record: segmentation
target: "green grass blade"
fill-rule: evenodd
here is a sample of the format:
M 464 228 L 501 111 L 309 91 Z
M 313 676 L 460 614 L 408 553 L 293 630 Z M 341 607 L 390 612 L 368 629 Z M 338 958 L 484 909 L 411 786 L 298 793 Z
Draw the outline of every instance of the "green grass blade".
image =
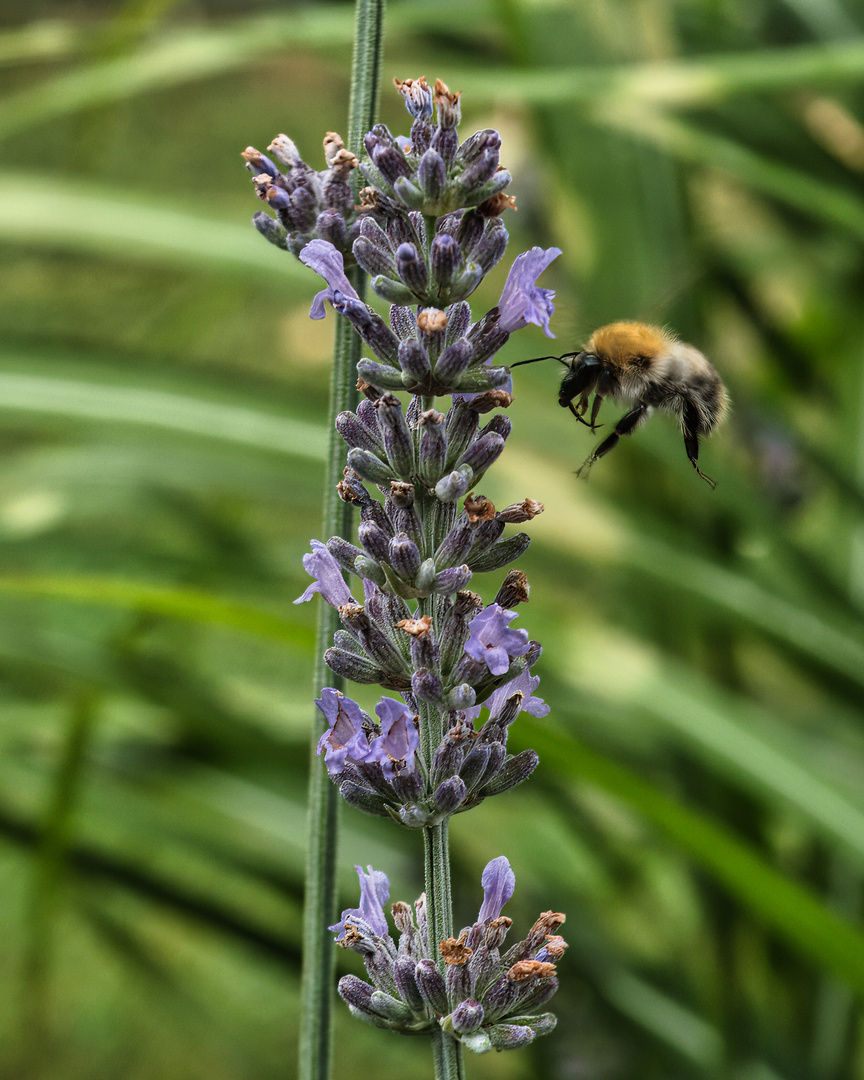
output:
M 251 447 L 270 452 L 319 461 L 325 454 L 326 436 L 320 427 L 299 420 L 267 414 L 248 407 L 232 406 L 171 392 L 136 387 L 102 384 L 80 379 L 75 380 L 0 371 L 0 410 L 63 416 L 85 420 L 148 426 Z
M 572 780 L 596 785 L 633 807 L 765 924 L 818 964 L 864 995 L 864 933 L 838 917 L 810 891 L 780 874 L 724 825 L 679 802 L 649 782 L 600 753 L 559 732 L 554 732 L 523 715 L 520 719 L 521 739 L 540 753 L 543 766 Z
M 84 603 L 123 608 L 206 624 L 221 625 L 241 632 L 254 634 L 292 647 L 308 655 L 312 651 L 313 637 L 310 631 L 286 618 L 253 606 L 196 590 L 92 576 L 30 575 L 7 575 L 0 575 L 0 594 L 78 601 Z
M 118 192 L 66 177 L 42 175 L 37 186 L 30 175 L 7 170 L 0 173 L 0 236 L 7 241 L 33 247 L 88 253 L 148 264 L 179 266 L 203 273 L 230 273 L 255 278 L 283 291 L 287 280 L 312 288 L 317 279 L 293 257 L 265 242 L 250 223 L 257 202 L 250 196 L 248 221 L 238 225 L 201 217 L 149 202 L 116 196 Z M 51 213 L 46 213 L 44 184 L 51 185 Z

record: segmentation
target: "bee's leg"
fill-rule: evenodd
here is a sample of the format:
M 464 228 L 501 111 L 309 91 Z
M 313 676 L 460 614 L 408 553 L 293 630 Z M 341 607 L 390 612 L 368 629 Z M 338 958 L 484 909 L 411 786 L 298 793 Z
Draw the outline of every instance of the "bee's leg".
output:
M 590 427 L 592 432 L 604 425 L 595 423 L 603 398 L 601 394 L 596 393 L 594 398 L 590 418 Z
M 650 407 L 646 404 L 640 404 L 624 415 L 617 423 L 612 433 L 603 440 L 578 470 L 576 475 L 587 475 L 591 467 L 596 461 L 614 448 L 621 436 L 631 434 L 648 413 Z
M 697 463 L 699 451 L 699 442 L 697 432 L 699 425 L 698 413 L 688 405 L 684 410 L 682 417 L 682 423 L 685 447 L 688 458 L 699 476 L 708 483 L 712 490 L 716 487 L 716 481 L 702 472 Z
M 575 407 L 572 402 L 567 402 L 567 405 L 571 412 L 578 421 L 586 426 L 591 426 L 583 417 L 581 412 Z

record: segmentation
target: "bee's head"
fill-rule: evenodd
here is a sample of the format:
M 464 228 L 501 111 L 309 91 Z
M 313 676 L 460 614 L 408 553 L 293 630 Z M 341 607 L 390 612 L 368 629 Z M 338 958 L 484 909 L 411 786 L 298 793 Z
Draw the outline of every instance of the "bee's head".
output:
M 636 322 L 616 322 L 597 329 L 587 343 L 585 352 L 579 355 L 594 355 L 610 367 L 625 368 L 634 363 L 652 360 L 666 351 L 668 336 L 660 328 Z

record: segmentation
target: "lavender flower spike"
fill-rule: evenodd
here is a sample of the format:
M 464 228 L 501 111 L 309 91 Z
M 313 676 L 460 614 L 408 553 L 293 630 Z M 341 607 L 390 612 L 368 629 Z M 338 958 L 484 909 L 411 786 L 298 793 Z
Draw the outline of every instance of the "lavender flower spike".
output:
M 556 257 L 562 253 L 560 249 L 553 247 L 545 250 L 536 246 L 514 259 L 498 303 L 500 313 L 499 328 L 510 333 L 525 326 L 530 322 L 542 327 L 546 336 L 555 337 L 549 328 L 549 321 L 554 310 L 554 291 L 538 287 L 535 282 L 539 276 Z
M 319 741 L 317 749 L 318 756 L 323 752 L 328 773 L 331 777 L 338 777 L 345 768 L 346 757 L 356 762 L 365 760 L 369 754 L 369 746 L 363 726 L 363 715 L 358 705 L 339 691 L 329 687 L 323 689 L 321 698 L 314 701 L 330 725 Z
M 347 932 L 346 924 L 353 916 L 363 920 L 379 937 L 384 937 L 388 931 L 386 917 L 384 913 L 384 905 L 389 899 L 389 880 L 384 872 L 374 870 L 368 865 L 366 874 L 360 866 L 355 865 L 360 881 L 361 898 L 359 908 L 344 910 L 338 923 L 327 928 L 334 932 L 343 931 L 337 940 L 342 940 Z
M 506 673 L 513 658 L 525 655 L 529 647 L 528 631 L 510 629 L 509 624 L 516 616 L 515 612 L 502 608 L 494 602 L 476 614 L 469 625 L 469 637 L 464 648 L 465 652 L 476 661 L 486 664 L 492 675 L 501 675 Z
M 515 888 L 515 877 L 508 860 L 505 856 L 499 856 L 488 863 L 484 869 L 481 879 L 481 883 L 484 890 L 484 899 L 478 916 L 477 925 L 499 918 L 503 907 L 513 895 Z
M 397 774 L 413 772 L 415 754 L 419 744 L 419 733 L 414 721 L 414 713 L 402 703 L 392 698 L 383 697 L 375 709 L 381 723 L 382 734 L 374 739 L 369 746 L 369 761 L 379 761 L 386 779 L 392 781 Z
M 300 260 L 325 279 L 328 287 L 320 292 L 314 297 L 310 310 L 310 319 L 324 319 L 326 312 L 324 301 L 328 300 L 332 303 L 337 292 L 348 298 L 359 300 L 359 296 L 351 284 L 345 273 L 343 255 L 330 242 L 319 239 L 313 239 L 299 253 Z
M 312 552 L 303 556 L 303 568 L 315 579 L 307 588 L 302 595 L 295 600 L 295 604 L 311 600 L 315 593 L 319 593 L 330 606 L 337 608 L 354 600 L 342 576 L 339 565 L 323 543 L 315 539 L 311 540 Z

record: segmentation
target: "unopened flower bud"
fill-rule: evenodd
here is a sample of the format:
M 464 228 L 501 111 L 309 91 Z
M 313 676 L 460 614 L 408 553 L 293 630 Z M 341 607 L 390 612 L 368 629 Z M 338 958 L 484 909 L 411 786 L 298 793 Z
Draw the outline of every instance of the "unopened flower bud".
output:
M 270 242 L 283 250 L 287 250 L 287 229 L 280 223 L 276 221 L 268 214 L 262 210 L 253 215 L 253 223 L 256 229 Z
M 484 1028 L 483 1033 L 488 1035 L 492 1048 L 499 1051 L 522 1048 L 532 1043 L 538 1034 L 531 1026 L 512 1024 L 496 1024 L 489 1028 Z
M 443 502 L 456 502 L 468 491 L 473 482 L 473 473 L 470 467 L 462 465 L 441 479 L 435 487 L 436 496 Z
M 414 382 L 421 384 L 428 380 L 431 375 L 431 366 L 427 352 L 420 342 L 415 339 L 401 341 L 398 351 L 398 363 L 403 372 L 411 377 Z
M 354 572 L 356 558 L 363 555 L 363 551 L 341 537 L 336 536 L 329 539 L 325 546 L 343 570 L 350 573 Z
M 432 409 L 422 413 L 419 421 L 420 431 L 418 465 L 420 477 L 427 483 L 436 484 L 444 470 L 447 448 L 445 422 L 445 415 Z
M 382 275 L 393 278 L 397 276 L 396 265 L 392 253 L 381 245 L 377 244 L 362 234 L 354 242 L 352 249 L 355 259 L 362 269 L 371 276 Z
M 377 295 L 390 304 L 405 305 L 416 301 L 416 297 L 412 290 L 400 280 L 395 280 L 388 276 L 382 275 L 377 275 L 371 278 L 370 283 L 373 290 Z
M 331 647 L 324 653 L 324 660 L 326 664 L 334 673 L 359 684 L 368 685 L 381 683 L 386 676 L 386 672 L 372 661 L 337 647 Z
M 378 413 L 378 420 L 385 451 L 393 471 L 398 475 L 407 478 L 415 472 L 413 439 L 403 416 L 401 401 L 392 394 L 388 393 L 379 398 L 375 406 Z
M 395 182 L 393 186 L 395 194 L 404 205 L 415 211 L 422 211 L 426 206 L 426 198 L 421 188 L 414 182 L 404 177 L 399 177 Z
M 404 534 L 398 534 L 389 541 L 388 550 L 389 562 L 396 574 L 405 581 L 413 581 L 421 562 L 420 553 L 414 541 Z
M 447 179 L 445 162 L 439 153 L 433 149 L 427 149 L 418 163 L 417 175 L 420 187 L 427 199 L 431 202 L 436 202 L 440 197 Z
M 425 1006 L 423 999 L 418 989 L 415 975 L 416 961 L 407 956 L 400 956 L 394 963 L 393 972 L 394 980 L 398 991 L 402 999 L 410 1006 L 413 1011 L 418 1013 L 422 1012 Z
M 458 1005 L 449 1018 L 451 1030 L 460 1035 L 470 1034 L 480 1027 L 483 1022 L 485 1014 L 482 1005 L 474 999 L 467 999 Z
M 315 231 L 318 237 L 330 243 L 340 251 L 344 251 L 347 246 L 347 229 L 343 215 L 333 210 L 327 209 L 320 214 L 315 223 Z
M 425 559 L 421 564 L 414 578 L 415 587 L 422 592 L 427 592 L 432 590 L 436 586 L 438 576 L 435 572 L 435 565 L 433 559 Z
M 429 959 L 422 959 L 416 965 L 416 979 L 419 991 L 427 1005 L 435 1013 L 442 1016 L 449 1012 L 449 1006 L 446 991 L 446 985 L 433 960 Z
M 432 800 L 434 806 L 441 818 L 454 814 L 466 797 L 467 793 L 466 785 L 459 775 L 454 775 L 440 783 L 433 793 Z
M 358 538 L 369 557 L 379 563 L 385 563 L 389 561 L 389 549 L 390 537 L 375 523 L 371 521 L 366 521 L 361 523 L 358 529 Z
M 401 390 L 405 388 L 401 371 L 397 368 L 373 361 L 363 357 L 358 363 L 357 367 L 358 375 L 365 381 L 380 391 L 395 390 Z
M 360 811 L 377 816 L 390 817 L 386 800 L 379 794 L 350 780 L 345 780 L 339 786 L 339 796 L 349 804 Z
M 424 828 L 428 823 L 429 819 L 429 813 L 417 805 L 403 805 L 398 812 L 398 816 L 401 824 L 407 828 L 414 829 Z
M 444 538 L 434 556 L 436 567 L 442 569 L 454 566 L 465 558 L 475 543 L 475 534 L 476 530 L 473 524 L 464 517 L 460 517 Z
M 437 235 L 433 240 L 430 251 L 430 267 L 433 281 L 439 295 L 444 294 L 456 276 L 463 262 L 461 250 L 456 240 L 451 236 L 445 233 Z
M 461 339 L 446 347 L 441 353 L 435 365 L 435 372 L 436 378 L 443 382 L 449 383 L 456 379 L 469 367 L 473 360 L 473 348 L 467 340 Z
M 359 577 L 367 579 L 380 587 L 384 586 L 387 580 L 386 575 L 382 567 L 375 561 L 364 556 L 358 556 L 355 564 L 354 571 Z
M 466 451 L 459 466 L 470 466 L 475 479 L 479 479 L 488 469 L 500 455 L 504 448 L 505 439 L 494 431 L 481 436 L 471 444 Z
M 387 484 L 393 475 L 393 468 L 390 464 L 383 462 L 374 454 L 367 450 L 353 447 L 347 454 L 347 463 L 361 478 L 371 483 L 380 484 Z
M 503 793 L 528 778 L 533 772 L 539 762 L 539 758 L 534 750 L 525 750 L 507 759 L 495 775 L 491 778 L 479 789 L 478 794 L 485 798 Z
M 420 700 L 435 704 L 440 702 L 443 688 L 439 677 L 430 671 L 423 669 L 415 671 L 411 679 L 411 690 Z
M 497 217 L 488 222 L 482 237 L 470 253 L 470 261 L 478 265 L 484 276 L 498 263 L 505 253 L 509 237 L 507 231 Z
M 492 751 L 492 744 L 476 741 L 466 756 L 460 770 L 459 774 L 469 792 L 475 789 L 486 774 Z
M 448 696 L 448 708 L 452 710 L 463 710 L 471 708 L 476 704 L 476 693 L 472 687 L 464 683 L 452 688 Z
M 475 558 L 469 556 L 468 563 L 475 572 L 487 572 L 498 569 L 519 558 L 530 545 L 530 537 L 524 533 L 520 533 L 498 541 Z
M 464 564 L 460 566 L 447 568 L 436 574 L 431 589 L 438 595 L 451 595 L 466 588 L 470 583 L 473 574 L 468 565 Z
M 508 368 L 487 366 L 478 362 L 464 373 L 458 381 L 458 393 L 480 393 L 505 386 L 510 382 L 510 373 Z M 477 353 L 475 345 L 475 361 L 480 361 Z
M 467 403 L 455 400 L 453 406 L 448 414 L 447 421 L 448 462 L 452 468 L 462 455 L 475 435 L 479 426 L 478 414 Z
M 372 432 L 360 422 L 356 414 L 347 411 L 338 414 L 335 420 L 335 426 L 340 435 L 349 447 L 364 449 L 383 459 L 384 447 L 378 431 Z
M 399 246 L 396 252 L 395 261 L 396 272 L 400 278 L 416 297 L 420 298 L 425 297 L 429 282 L 428 272 L 425 262 L 419 255 L 414 245 L 406 243 Z

